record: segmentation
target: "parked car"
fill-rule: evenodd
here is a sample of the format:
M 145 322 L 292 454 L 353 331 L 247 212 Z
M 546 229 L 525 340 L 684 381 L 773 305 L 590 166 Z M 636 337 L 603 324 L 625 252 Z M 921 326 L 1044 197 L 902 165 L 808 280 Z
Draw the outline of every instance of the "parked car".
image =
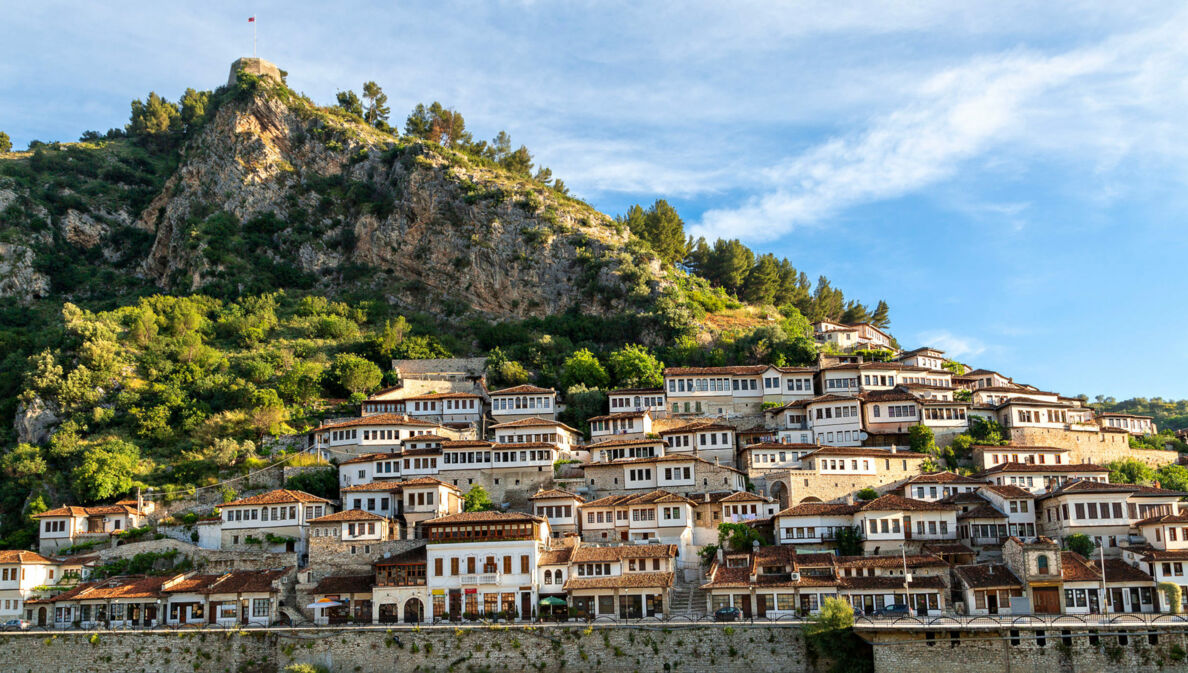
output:
M 28 630 L 32 624 L 29 621 L 21 619 L 12 619 L 4 622 L 2 629 L 6 631 L 19 630 Z
M 718 609 L 714 613 L 714 620 L 720 622 L 731 622 L 736 621 L 742 617 L 742 613 L 740 609 L 736 607 L 727 606 Z
M 913 616 L 913 611 L 907 604 L 893 604 L 887 605 L 882 608 L 875 609 L 871 614 L 872 617 L 885 617 L 883 618 L 896 617 Z

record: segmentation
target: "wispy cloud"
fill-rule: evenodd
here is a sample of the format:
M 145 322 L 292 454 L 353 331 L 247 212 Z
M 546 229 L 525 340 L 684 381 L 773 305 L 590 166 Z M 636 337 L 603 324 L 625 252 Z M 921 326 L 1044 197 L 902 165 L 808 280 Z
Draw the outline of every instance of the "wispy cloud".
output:
M 988 348 L 981 340 L 973 337 L 957 335 L 947 330 L 924 331 L 916 335 L 919 344 L 938 348 L 946 353 L 947 357 L 958 360 L 979 356 L 986 352 Z
M 1180 35 L 1188 23 L 1183 13 L 1158 27 L 1052 55 L 1020 50 L 976 58 L 965 64 L 944 70 L 925 80 L 908 104 L 871 120 L 863 130 L 829 139 L 766 171 L 771 190 L 755 195 L 739 206 L 707 210 L 694 230 L 697 235 L 768 240 L 781 237 L 798 226 L 815 223 L 847 207 L 906 195 L 950 177 L 965 163 L 1005 144 L 1029 153 L 1041 148 L 1077 155 L 1088 151 L 1114 162 L 1140 145 L 1160 153 L 1185 146 L 1182 140 L 1169 145 L 1151 131 L 1131 130 L 1122 120 L 1142 116 L 1170 119 L 1182 113 L 1188 94 L 1177 82 L 1188 62 Z M 1054 147 L 1053 135 L 1061 141 Z

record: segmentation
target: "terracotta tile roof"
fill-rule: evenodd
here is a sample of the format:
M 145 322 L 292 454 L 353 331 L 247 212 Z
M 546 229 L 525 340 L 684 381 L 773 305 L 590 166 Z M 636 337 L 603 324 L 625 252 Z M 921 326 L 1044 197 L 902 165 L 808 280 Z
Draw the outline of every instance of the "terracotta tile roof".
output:
M 1100 574 L 1096 568 L 1087 561 L 1084 557 L 1077 553 L 1065 550 L 1061 552 L 1061 577 L 1063 581 L 1100 581 Z
M 1108 584 L 1118 582 L 1144 582 L 1153 583 L 1154 581 L 1150 575 L 1140 569 L 1130 565 L 1121 559 L 1105 559 L 1105 577 Z
M 342 594 L 358 594 L 371 593 L 374 585 L 374 575 L 366 575 L 331 576 L 321 579 L 311 593 L 315 595 Z
M 400 458 L 401 454 L 397 452 L 387 452 L 383 453 L 371 453 L 362 455 L 340 462 L 339 466 L 373 462 L 381 460 L 391 460 Z
M 939 502 L 958 505 L 963 504 L 972 504 L 976 505 L 985 502 L 987 500 L 976 492 L 971 492 L 965 491 L 951 494 L 940 499 Z
M 441 449 L 488 449 L 492 447 L 494 443 L 483 440 L 450 440 L 441 442 Z
M 311 432 L 315 432 L 353 427 L 394 425 L 402 425 L 422 427 L 440 427 L 441 424 L 413 419 L 404 414 L 385 413 L 371 415 L 320 426 Z
M 280 504 L 298 503 L 330 503 L 330 501 L 301 491 L 286 489 L 277 489 L 275 490 L 222 504 L 221 507 Z
M 523 427 L 559 427 L 577 434 L 577 430 L 563 423 L 554 420 L 532 417 L 496 424 L 489 427 L 493 430 Z
M 611 495 L 588 502 L 584 503 L 583 508 L 596 508 L 620 506 L 635 497 L 631 495 Z
M 988 484 L 981 487 L 1006 498 L 1030 498 L 1034 499 L 1036 495 L 1016 485 L 1008 484 Z
M 664 504 L 668 503 L 689 504 L 696 504 L 685 497 L 662 489 L 658 489 L 643 494 L 631 496 L 631 498 L 622 504 L 630 506 L 648 504 Z
M 689 494 L 687 497 L 698 506 L 717 503 L 734 493 L 734 491 L 719 491 L 704 493 Z
M 733 432 L 738 430 L 733 426 L 713 420 L 697 420 L 660 431 L 658 434 L 662 436 L 676 434 L 692 433 L 710 430 L 725 430 Z
M 382 557 L 373 562 L 372 566 L 407 565 L 425 564 L 427 560 L 427 546 L 424 544 L 389 556 Z
M 581 502 L 585 502 L 584 498 L 575 494 L 559 489 L 550 489 L 546 490 L 540 490 L 527 499 L 532 500 L 553 499 L 558 498 L 573 499 Z
M 997 509 L 989 503 L 983 503 L 972 508 L 963 513 L 959 513 L 957 517 L 959 520 L 968 519 L 1007 519 L 1006 515 Z
M 1183 492 L 1126 484 L 1115 484 L 1084 480 L 1077 480 L 1064 483 L 1058 488 L 1039 497 L 1040 501 L 1066 494 L 1093 493 L 1128 494 L 1133 497 L 1182 497 L 1188 494 Z
M 401 456 L 409 457 L 416 456 L 438 456 L 442 454 L 442 449 L 438 447 L 423 447 L 425 448 L 405 449 L 401 452 Z
M 876 576 L 872 577 L 839 577 L 842 589 L 859 590 L 882 589 L 902 589 L 904 585 L 904 578 L 893 576 Z M 908 585 L 909 589 L 946 589 L 942 577 L 914 575 Z
M 997 563 L 989 564 L 965 565 L 956 567 L 955 572 L 964 585 L 973 589 L 1002 588 L 1022 588 L 1022 583 L 1006 565 Z
M 741 470 L 722 464 L 712 462 L 692 455 L 667 454 L 659 457 L 624 458 L 602 463 L 591 463 L 583 466 L 584 470 L 594 469 L 632 464 L 641 464 L 675 462 L 694 462 L 713 466 L 719 469 L 736 472 L 742 474 Z
M 822 456 L 839 456 L 870 457 L 892 459 L 928 459 L 928 454 L 914 452 L 909 450 L 898 450 L 894 452 L 888 449 L 869 447 L 851 447 L 829 446 L 817 450 L 802 457 L 802 460 Z
M 737 567 L 726 567 L 715 563 L 710 574 L 709 582 L 702 584 L 700 589 L 729 588 L 745 588 L 750 586 L 751 566 Z
M 664 369 L 664 376 L 707 375 L 754 375 L 761 374 L 769 368 L 767 365 L 752 365 L 748 366 L 693 367 L 672 367 Z
M 888 494 L 875 499 L 860 506 L 860 511 L 950 511 L 956 509 L 954 506 L 943 503 L 912 499 L 892 494 Z
M 816 450 L 824 447 L 818 444 L 794 443 L 766 442 L 759 442 L 740 447 L 740 451 L 757 449 L 762 450 Z
M 1176 550 L 1161 550 L 1151 549 L 1145 553 L 1141 560 L 1148 561 L 1188 561 L 1188 549 Z
M 72 589 L 53 597 L 52 602 L 58 602 L 76 600 L 102 600 L 144 598 L 155 598 L 161 595 L 162 585 L 173 577 L 134 575 L 114 577 L 96 582 L 81 583 Z
M 88 507 L 70 506 L 63 506 L 37 514 L 31 516 L 35 518 L 78 517 L 85 516 L 118 515 L 138 515 L 137 508 L 124 505 L 109 505 Z
M 562 547 L 560 548 L 547 549 L 541 552 L 537 562 L 539 566 L 550 565 L 567 565 L 570 561 L 571 556 L 574 550 L 572 547 Z
M 1037 473 L 1060 474 L 1085 473 L 1109 473 L 1109 469 L 1099 465 L 1089 463 L 1049 465 L 1009 462 L 994 466 L 972 476 L 979 477 L 1002 473 Z
M 385 492 L 399 490 L 408 487 L 418 487 L 433 486 L 442 487 L 461 492 L 460 488 L 431 477 L 426 476 L 403 480 L 383 480 L 340 488 L 343 493 L 358 492 Z
M 833 564 L 839 567 L 862 568 L 902 568 L 905 563 L 910 568 L 935 567 L 946 567 L 950 566 L 945 560 L 933 554 L 916 554 L 903 556 L 896 555 L 876 556 L 837 556 L 833 558 Z
M 429 393 L 405 398 L 405 401 L 419 401 L 443 399 L 482 399 L 479 395 L 471 393 L 459 392 L 444 392 L 440 393 Z M 455 413 L 465 410 L 455 410 Z
M 973 549 L 961 542 L 932 542 L 922 545 L 922 552 L 943 556 L 944 555 L 967 554 L 972 555 L 977 553 Z
M 678 554 L 677 546 L 673 544 L 646 544 L 603 546 L 592 546 L 584 544 L 573 550 L 571 557 L 571 563 L 605 562 L 646 559 L 666 559 L 675 558 Z
M 32 515 L 32 518 L 70 517 L 77 517 L 86 516 L 86 508 L 75 506 L 64 506 L 53 509 L 51 509 L 41 513 Z
M 163 593 L 173 594 L 174 593 L 200 593 L 221 577 L 219 574 L 196 574 L 177 581 L 172 581 L 163 586 Z
M 673 581 L 673 572 L 629 572 L 624 574 L 615 576 L 587 577 L 579 577 L 571 575 L 564 585 L 566 591 L 582 589 L 642 588 L 671 588 Z
M 497 395 L 530 394 L 555 394 L 556 390 L 549 388 L 543 388 L 532 385 L 524 384 L 489 392 L 488 394 L 492 396 Z
M 592 451 L 609 448 L 621 448 L 645 446 L 656 446 L 664 444 L 663 440 L 657 438 L 653 439 L 645 438 L 635 438 L 631 439 L 608 439 L 588 444 L 583 448 Z
M 272 585 L 293 570 L 293 567 L 270 570 L 236 570 L 225 574 L 205 589 L 202 593 L 213 594 L 262 593 L 271 593 L 277 590 Z
M 928 473 L 915 476 L 907 480 L 903 485 L 916 484 L 967 484 L 971 485 L 975 484 L 984 485 L 986 481 L 948 471 L 941 471 L 943 472 Z
M 453 438 L 447 436 L 432 434 L 419 434 L 402 439 L 402 444 L 425 442 L 440 442 L 449 441 Z
M 1142 526 L 1156 524 L 1161 524 L 1172 523 L 1181 524 L 1188 523 L 1188 512 L 1182 512 L 1178 514 L 1167 514 L 1150 517 L 1138 521 L 1133 525 Z
M 802 503 L 778 512 L 775 516 L 811 516 L 834 515 L 851 515 L 860 510 L 859 506 L 842 503 Z
M 54 564 L 55 562 L 48 558 L 36 552 L 21 550 L 0 550 L 0 565 L 19 564 L 37 564 L 41 565 L 48 564 Z
M 489 447 L 494 450 L 507 449 L 537 449 L 556 450 L 558 446 L 549 442 L 509 442 L 505 443 L 495 443 Z M 501 467 L 499 464 L 494 467 Z
M 755 502 L 770 503 L 774 501 L 770 498 L 754 493 L 743 491 L 739 491 L 723 498 L 721 502 L 731 503 L 732 502 Z
M 386 521 L 385 517 L 369 512 L 361 510 L 353 509 L 334 513 L 315 518 L 308 521 L 309 524 L 324 524 L 340 522 L 367 521 Z
M 859 394 L 859 399 L 868 402 L 882 402 L 899 401 L 920 402 L 919 398 L 910 392 L 894 389 L 889 390 L 871 390 L 865 391 Z M 885 422 L 898 422 L 888 418 Z
M 603 415 L 595 416 L 588 418 L 587 422 L 618 419 L 635 418 L 641 418 L 646 415 L 650 416 L 650 412 L 646 410 L 641 411 L 633 411 L 617 412 Z
M 522 523 L 527 522 L 538 523 L 545 522 L 544 518 L 520 512 L 478 511 L 480 512 L 463 512 L 444 516 L 422 522 L 422 525 L 497 523 Z
M 1069 453 L 1068 449 L 1056 447 L 1044 446 L 1018 445 L 978 445 L 976 444 L 971 446 L 971 450 L 975 450 L 1009 452 L 1015 451 L 1032 452 L 1059 453 Z

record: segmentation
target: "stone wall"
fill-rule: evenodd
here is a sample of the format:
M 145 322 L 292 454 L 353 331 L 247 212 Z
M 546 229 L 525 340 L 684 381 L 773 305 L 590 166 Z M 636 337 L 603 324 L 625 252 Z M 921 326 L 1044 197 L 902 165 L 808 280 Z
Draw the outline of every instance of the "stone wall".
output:
M 552 466 L 547 466 L 542 469 L 528 468 L 520 470 L 503 468 L 492 470 L 444 470 L 434 476 L 439 480 L 457 487 L 465 494 L 473 485 L 482 486 L 489 494 L 492 501 L 498 505 L 506 502 L 513 510 L 526 510 L 528 506 L 528 497 L 541 489 L 549 489 L 554 487 Z
M 387 673 L 391 671 L 468 671 L 561 673 L 565 671 L 614 671 L 714 673 L 741 670 L 757 673 L 805 673 L 811 671 L 800 630 L 794 627 L 659 626 L 572 625 L 529 628 L 435 628 L 409 629 L 394 625 L 391 629 L 366 630 L 358 628 L 279 631 L 184 632 L 164 634 L 126 633 L 7 633 L 0 636 L 0 661 L 8 662 L 4 669 L 13 673 L 192 673 L 196 670 L 248 673 L 278 673 L 293 662 L 325 666 L 331 673 Z
M 189 543 L 170 538 L 157 539 L 123 545 L 98 551 L 101 561 L 105 562 L 115 559 L 132 557 L 139 553 L 152 552 L 160 553 L 173 549 L 194 560 L 196 564 L 208 570 L 267 569 L 297 566 L 296 553 L 265 553 L 259 550 L 247 551 L 221 550 L 204 549 Z
M 770 472 L 764 475 L 762 488 L 756 483 L 762 494 L 775 498 L 785 507 L 798 504 L 808 498 L 814 498 L 823 502 L 848 502 L 856 492 L 868 487 L 873 488 L 882 493 L 900 490 L 904 481 L 919 474 L 922 461 L 917 458 L 902 459 L 891 457 L 889 469 L 883 459 L 879 459 L 878 473 L 873 475 L 853 474 L 823 474 L 806 470 L 786 470 L 782 472 Z
M 938 671 L 958 670 L 962 673 L 1095 673 L 1106 671 L 1124 673 L 1149 673 L 1187 670 L 1188 634 L 1165 625 L 1158 629 L 1111 626 L 1102 633 L 1120 635 L 1097 635 L 1083 628 L 1035 630 L 924 631 L 864 632 L 863 636 L 872 640 L 876 673 L 925 670 Z
M 369 574 L 372 570 L 372 563 L 385 556 L 396 555 L 426 544 L 425 540 L 384 540 L 343 542 L 341 538 L 327 537 L 311 537 L 309 541 L 309 568 L 317 573 L 316 579 L 330 575 Z
M 1092 463 L 1100 465 L 1117 460 L 1134 459 L 1156 468 L 1166 464 L 1176 462 L 1179 453 L 1172 451 L 1148 450 L 1137 450 L 1129 447 L 1129 434 L 1118 432 L 1095 432 L 1042 428 L 1010 428 L 1010 440 L 1012 444 L 1028 446 L 1048 446 L 1069 449 L 1069 462 L 1076 463 Z

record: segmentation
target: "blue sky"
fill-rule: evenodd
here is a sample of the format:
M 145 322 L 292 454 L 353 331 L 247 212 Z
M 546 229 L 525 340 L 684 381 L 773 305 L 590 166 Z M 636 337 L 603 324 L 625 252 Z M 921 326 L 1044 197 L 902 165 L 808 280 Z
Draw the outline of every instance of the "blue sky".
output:
M 710 237 L 739 237 L 754 248 L 787 257 L 813 278 L 823 273 L 855 299 L 890 302 L 893 332 L 904 346 L 935 344 L 958 358 L 1064 394 L 1188 397 L 1188 275 L 1188 189 L 1188 14 L 1165 2 L 1026 3 L 656 2 L 119 3 L 9 3 L 0 10 L 0 127 L 22 148 L 30 139 L 63 140 L 126 123 L 129 101 L 154 90 L 175 100 L 185 87 L 212 88 L 224 82 L 231 60 L 251 52 L 250 14 L 258 17 L 260 55 L 289 70 L 289 85 L 328 105 L 336 92 L 374 78 L 389 94 L 394 118 L 401 119 L 416 102 L 438 100 L 463 112 L 473 133 L 487 138 L 504 128 L 580 195 L 611 215 L 662 196 L 677 205 L 693 232 Z

